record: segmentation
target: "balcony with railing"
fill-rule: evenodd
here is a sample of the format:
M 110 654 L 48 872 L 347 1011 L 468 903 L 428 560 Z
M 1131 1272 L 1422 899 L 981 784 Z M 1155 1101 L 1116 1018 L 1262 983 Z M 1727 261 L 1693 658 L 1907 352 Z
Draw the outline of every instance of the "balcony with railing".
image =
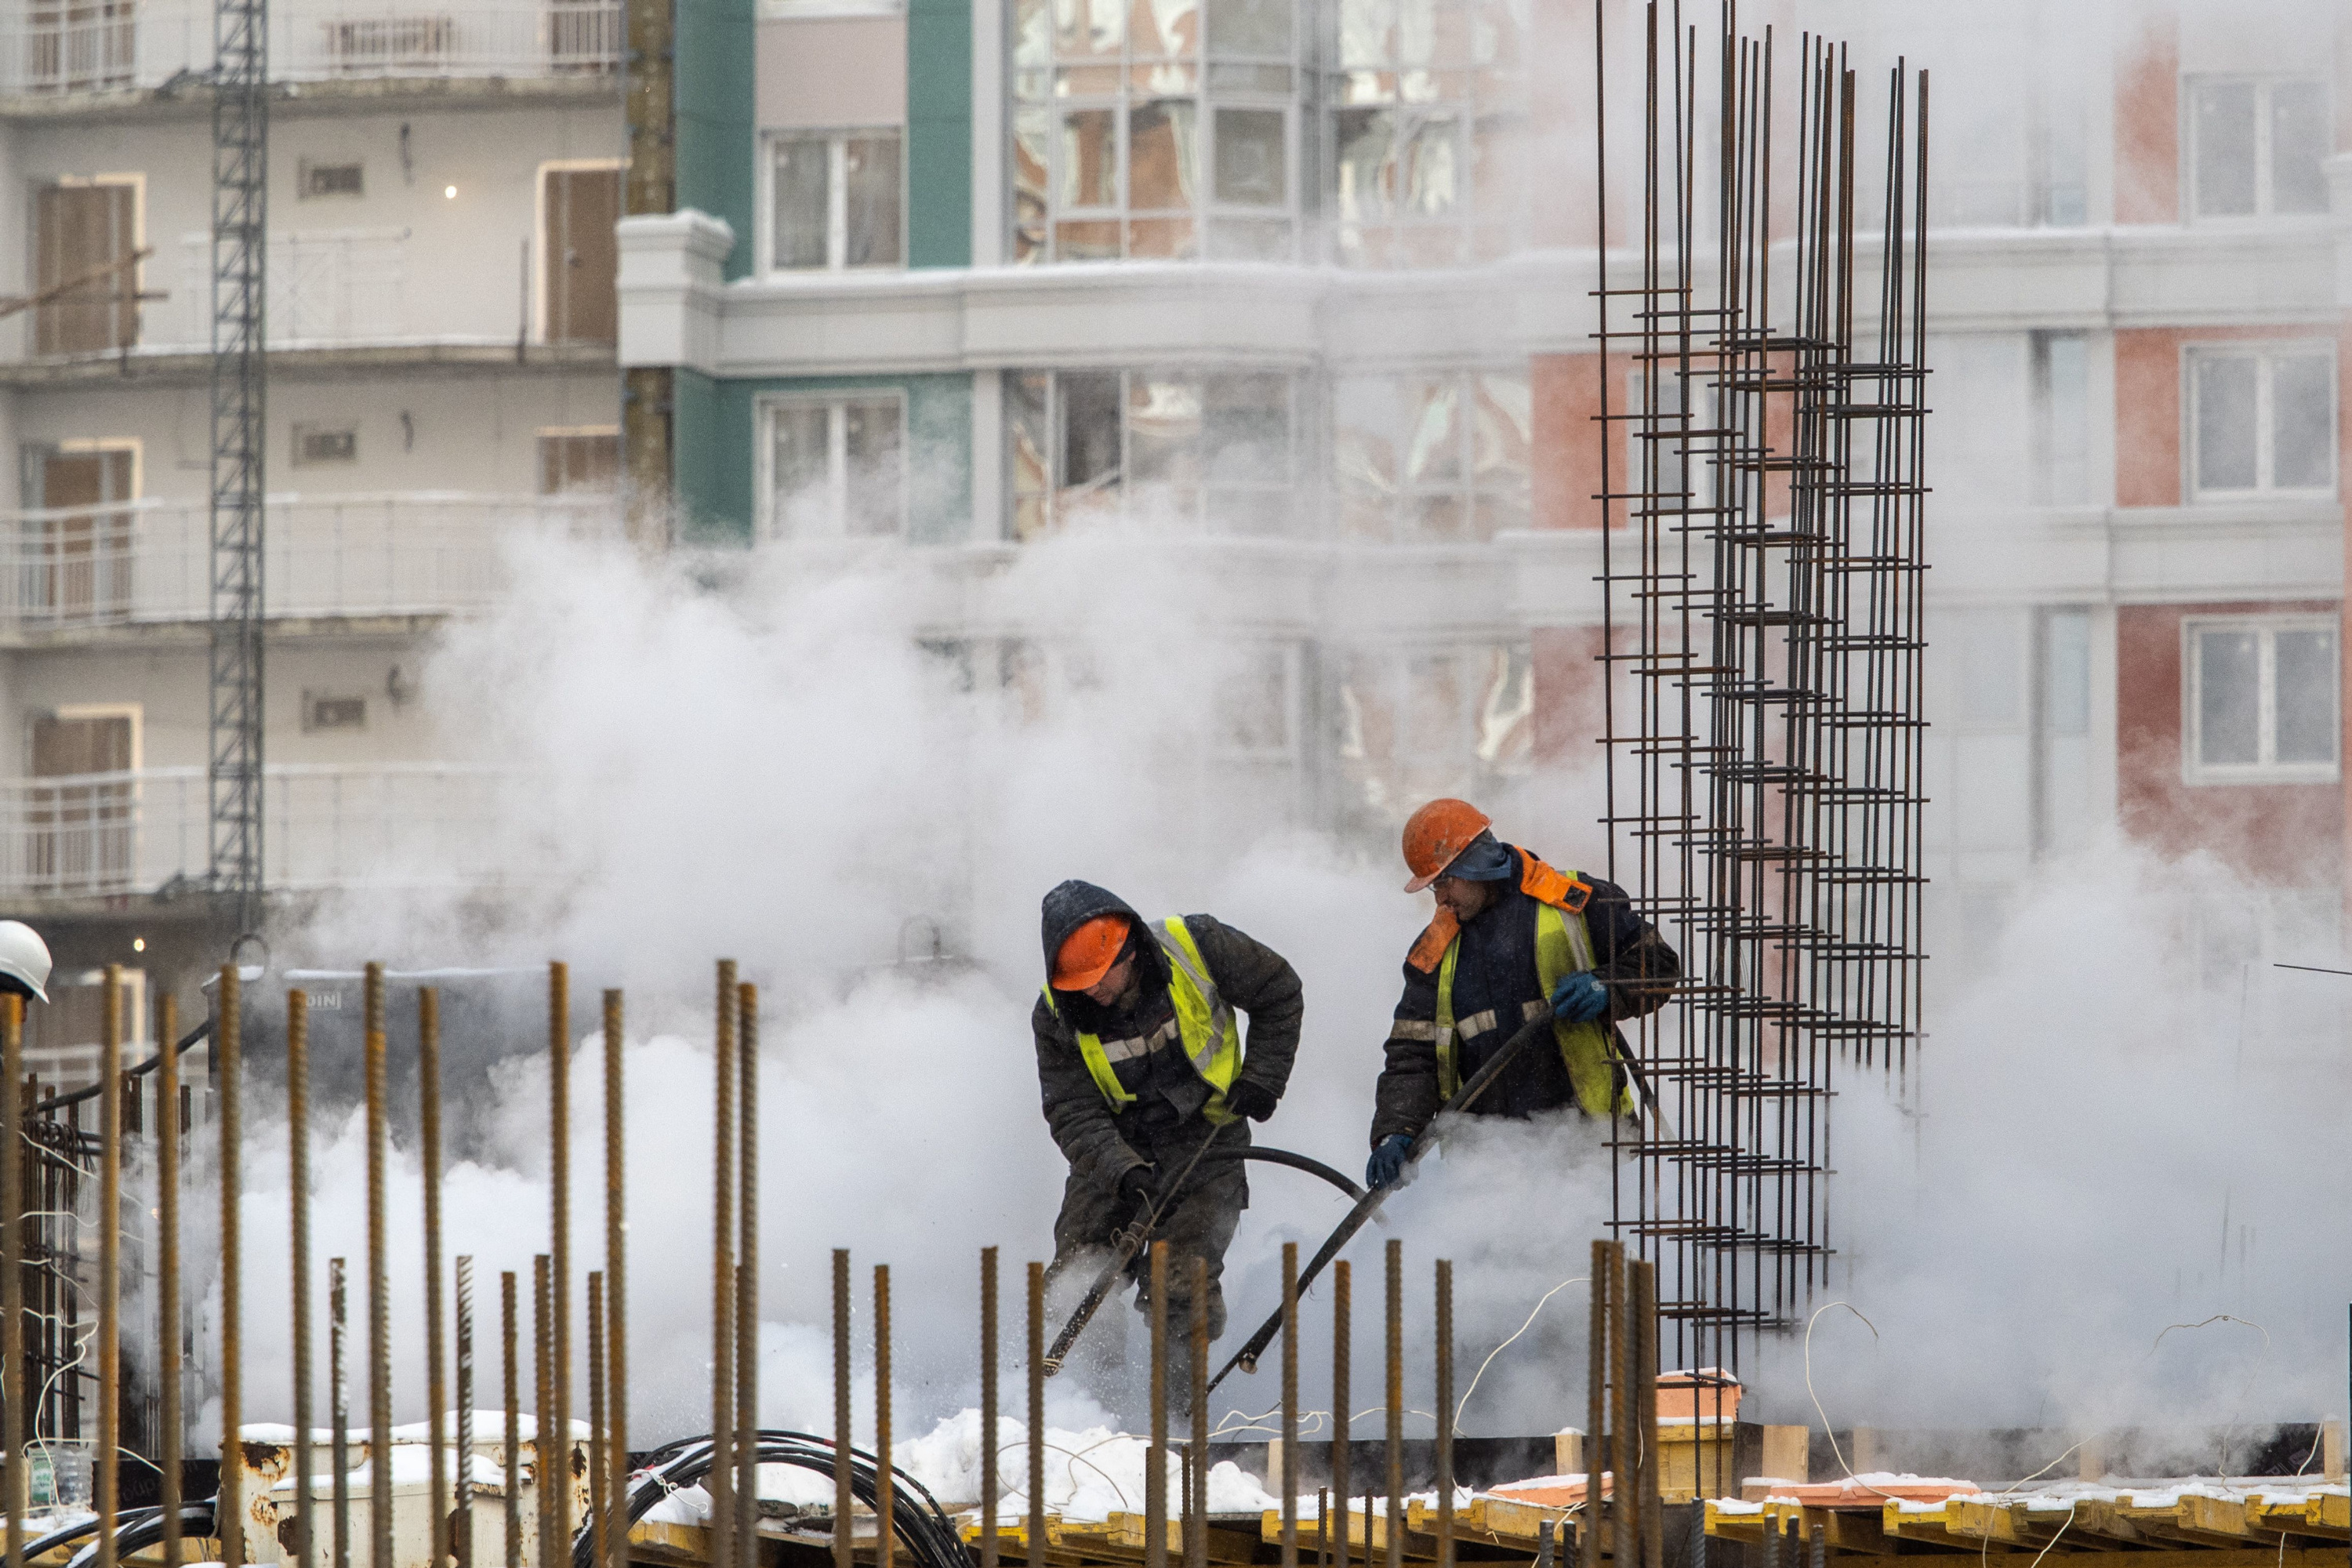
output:
M 486 607 L 507 584 L 506 551 L 519 534 L 537 530 L 581 538 L 615 537 L 619 530 L 617 506 L 609 495 L 535 497 L 409 492 L 387 495 L 274 496 L 265 513 L 265 607 L 272 619 L 448 615 Z M 211 616 L 210 528 L 206 503 L 193 500 L 150 500 L 95 508 L 30 510 L 0 515 L 0 631 L 26 634 L 202 620 Z
M 294 0 L 270 6 L 268 55 L 273 79 L 302 82 L 409 78 L 563 79 L 610 77 L 618 68 L 624 24 L 618 0 L 548 0 L 541 4 L 473 5 L 454 0 L 340 5 L 331 0 Z M 0 96 L 38 96 L 148 89 L 210 69 L 214 54 L 214 7 L 182 0 L 17 0 L 0 8 Z
M 360 765 L 278 765 L 266 768 L 263 790 L 264 858 L 268 885 L 279 889 L 484 888 L 502 881 L 499 824 L 502 795 L 515 775 L 494 769 L 440 763 L 381 763 Z M 209 798 L 206 771 L 199 766 L 0 781 L 0 896 L 69 900 L 153 894 L 201 883 L 208 871 Z

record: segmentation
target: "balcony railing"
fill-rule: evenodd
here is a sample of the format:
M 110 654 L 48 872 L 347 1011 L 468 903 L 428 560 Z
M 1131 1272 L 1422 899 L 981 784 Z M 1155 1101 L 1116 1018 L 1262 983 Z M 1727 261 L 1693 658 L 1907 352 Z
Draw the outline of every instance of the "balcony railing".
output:
M 286 889 L 481 887 L 499 881 L 500 795 L 513 776 L 499 770 L 435 763 L 271 766 L 265 771 L 263 833 L 267 883 Z M 205 768 L 182 767 L 0 782 L 0 897 L 86 898 L 149 893 L 204 880 L 208 869 L 209 794 Z
M 410 492 L 402 494 L 270 497 L 265 516 L 264 604 L 271 618 L 447 614 L 485 606 L 503 591 L 505 546 L 520 531 L 538 529 L 587 538 L 616 535 L 619 513 L 610 496 L 515 497 Z M 0 627 L 17 630 L 61 630 L 205 619 L 211 615 L 210 529 L 206 504 L 197 500 L 141 500 L 99 509 L 48 509 L 0 514 Z
M 366 5 L 294 0 L 270 8 L 268 49 L 272 79 L 294 82 L 367 78 L 553 78 L 610 74 L 617 69 L 624 25 L 617 0 L 482 5 L 450 0 Z M 184 0 L 18 0 L 0 10 L 0 94 L 38 95 L 157 87 L 183 73 L 203 74 L 214 62 L 214 7 Z
M 267 331 L 268 346 L 278 348 L 389 342 L 407 335 L 404 294 L 407 233 L 404 229 L 278 233 L 269 237 L 267 261 Z M 180 279 L 169 306 L 147 318 L 148 342 L 154 347 L 210 345 L 212 283 L 211 236 L 198 232 L 182 237 Z

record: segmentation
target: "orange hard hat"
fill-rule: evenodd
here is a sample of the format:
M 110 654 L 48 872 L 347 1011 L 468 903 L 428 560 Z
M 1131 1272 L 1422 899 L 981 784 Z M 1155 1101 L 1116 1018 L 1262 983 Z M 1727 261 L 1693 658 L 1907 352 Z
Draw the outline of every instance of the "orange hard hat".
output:
M 1402 853 L 1413 876 L 1403 890 L 1416 893 L 1429 887 L 1469 844 L 1491 826 L 1491 818 L 1468 803 L 1454 798 L 1440 798 L 1423 805 L 1409 818 L 1402 832 Z
M 1114 965 L 1126 943 L 1131 924 L 1123 915 L 1107 914 L 1087 920 L 1065 939 L 1056 952 L 1052 984 L 1058 990 L 1083 990 L 1097 984 Z

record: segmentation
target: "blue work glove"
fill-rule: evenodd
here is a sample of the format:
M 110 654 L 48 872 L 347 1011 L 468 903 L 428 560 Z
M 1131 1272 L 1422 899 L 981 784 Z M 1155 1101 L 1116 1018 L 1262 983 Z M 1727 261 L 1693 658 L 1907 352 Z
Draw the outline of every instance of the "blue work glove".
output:
M 1373 1190 L 1387 1187 L 1397 1183 L 1404 1170 L 1406 1155 L 1413 1141 L 1408 1134 L 1396 1133 L 1390 1135 L 1372 1150 L 1366 1169 L 1366 1185 Z
M 1605 1017 L 1608 1008 L 1607 986 L 1593 973 L 1586 970 L 1564 976 L 1553 989 L 1550 1001 L 1555 1018 L 1567 1023 L 1586 1023 Z

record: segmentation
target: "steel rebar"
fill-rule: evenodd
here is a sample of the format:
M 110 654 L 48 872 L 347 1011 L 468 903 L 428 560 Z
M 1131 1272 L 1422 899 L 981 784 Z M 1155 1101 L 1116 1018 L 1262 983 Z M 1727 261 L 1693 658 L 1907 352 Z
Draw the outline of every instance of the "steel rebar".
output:
M 121 1058 L 121 965 L 110 963 L 103 973 L 99 1071 L 101 1087 L 99 1135 L 100 1140 L 100 1254 L 96 1350 L 100 1403 L 95 1498 L 98 1519 L 97 1568 L 117 1568 L 116 1528 L 120 1510 L 121 1325 L 121 1137 L 124 1126 Z
M 369 1378 L 370 1409 L 369 1455 L 371 1547 L 370 1568 L 394 1568 L 392 1466 L 392 1368 L 390 1348 L 390 1296 L 387 1230 L 388 1130 L 387 1039 L 384 1025 L 383 964 L 370 962 L 365 969 L 364 1041 L 366 1106 Z
M 28 1495 L 25 1454 L 30 1429 L 26 1421 L 25 1339 L 23 1326 L 24 1211 L 21 1112 L 24 1080 L 22 1052 L 24 997 L 13 993 L 0 997 L 0 1507 L 5 1507 L 5 1568 L 23 1568 L 24 1519 Z
M 1156 1239 L 1150 1246 L 1149 1268 L 1150 1321 L 1150 1437 L 1145 1480 L 1144 1568 L 1167 1568 L 1167 1525 L 1166 1464 L 1168 1450 L 1168 1393 L 1167 1383 L 1168 1319 L 1166 1296 L 1169 1280 L 1168 1243 Z
M 518 1277 L 512 1270 L 501 1272 L 501 1329 L 503 1386 L 503 1438 L 501 1458 L 504 1474 L 503 1502 L 504 1568 L 521 1568 L 523 1561 L 523 1532 L 520 1497 L 520 1379 Z
M 1207 1568 L 1207 1489 L 1210 1434 L 1208 1381 L 1210 1291 L 1205 1257 L 1196 1253 L 1189 1259 L 1192 1276 L 1189 1370 L 1190 1375 L 1189 1405 L 1192 1432 L 1187 1468 L 1188 1492 L 1183 1538 L 1185 1568 Z
M 833 1289 L 835 1402 L 835 1501 L 833 1545 L 835 1568 L 855 1568 L 852 1521 L 854 1507 L 852 1459 L 852 1386 L 850 1352 L 851 1291 L 850 1256 L 847 1249 L 835 1249 L 833 1256 Z
M 567 965 L 560 962 L 549 963 L 548 1029 L 550 1186 L 550 1386 L 552 1400 L 548 1415 L 562 1449 L 568 1451 L 572 1435 L 571 1406 L 570 1215 L 571 1048 Z M 542 1489 L 555 1536 L 568 1545 L 572 1536 L 571 1489 L 567 1484 Z M 559 1475 L 568 1471 L 568 1466 L 558 1466 Z
M 220 969 L 213 1054 L 218 1099 L 217 1130 L 219 1171 L 221 1272 L 220 1466 L 215 1527 L 223 1563 L 237 1568 L 244 1563 L 241 1379 L 241 1026 L 237 968 L 230 963 Z
M 1609 1438 L 1612 1478 L 1610 1516 L 1613 1556 L 1621 1568 L 1634 1568 L 1640 1540 L 1637 1531 L 1640 1501 L 1636 1484 L 1635 1423 L 1632 1394 L 1633 1357 L 1628 1339 L 1623 1244 L 1611 1241 L 1602 1271 L 1607 1283 L 1606 1341 L 1610 1371 Z
M 299 987 L 289 987 L 287 996 L 288 1138 L 289 1164 L 292 1372 L 295 1498 L 293 1559 L 299 1568 L 312 1568 L 314 1516 L 310 1262 L 310 1198 L 308 994 Z M 171 1029 L 162 1031 L 162 1057 L 168 1062 L 174 1055 Z M 175 1500 L 164 1505 L 167 1517 L 175 1510 Z M 177 1119 L 167 1112 L 163 1120 Z
M 876 1429 L 875 1445 L 877 1481 L 875 1509 L 877 1522 L 876 1568 L 891 1568 L 894 1557 L 894 1468 L 892 1463 L 891 1387 L 891 1328 L 889 1265 L 880 1263 L 874 1270 L 874 1304 Z
M 346 1258 L 337 1257 L 330 1259 L 331 1463 L 332 1468 L 331 1510 L 331 1551 L 334 1568 L 351 1568 L 350 1425 L 348 1346 L 349 1330 Z
M 1386 1321 L 1386 1471 L 1385 1527 L 1387 1568 L 1402 1568 L 1403 1528 L 1402 1494 L 1403 1481 L 1402 1435 L 1403 1377 L 1402 1323 L 1402 1241 L 1392 1238 L 1386 1243 L 1385 1312 Z
M 1591 1299 L 1588 1348 L 1588 1426 L 1582 1440 L 1582 1462 L 1585 1468 L 1583 1516 L 1577 1539 L 1580 1568 L 1601 1568 L 1603 1554 L 1603 1473 L 1608 1462 L 1606 1415 L 1610 1242 L 1597 1239 L 1592 1243 L 1589 1274 Z
M 1280 1418 L 1281 1460 L 1279 1481 L 1282 1489 L 1280 1554 L 1281 1568 L 1297 1568 L 1297 1512 L 1298 1420 L 1297 1376 L 1298 1373 L 1298 1262 L 1297 1243 L 1284 1242 L 1282 1251 L 1282 1381 Z
M 739 1226 L 736 1268 L 737 1291 L 734 1308 L 737 1471 L 735 1489 L 739 1556 L 742 1568 L 758 1568 L 759 1326 L 758 1241 L 758 992 L 755 984 L 742 982 L 737 988 L 738 1016 L 736 1050 L 739 1069 L 737 1205 Z
M 1026 1357 L 1027 1393 L 1028 1506 L 1024 1542 L 1024 1561 L 1032 1568 L 1040 1568 L 1046 1559 L 1045 1448 L 1043 1362 L 1045 1350 L 1045 1264 L 1033 1260 L 1027 1264 L 1027 1336 Z
M 999 1568 L 998 1510 L 998 1249 L 992 1246 L 981 1249 L 981 1426 L 980 1522 L 981 1568 Z
M 631 1462 L 629 1450 L 626 1263 L 625 1096 L 624 1049 L 624 992 L 610 987 L 603 992 L 604 1091 L 605 1125 L 606 1377 L 611 1473 L 607 1482 L 614 1516 L 607 1531 L 611 1557 L 598 1568 L 627 1568 Z
M 733 1485 L 735 1477 L 734 1277 L 735 1214 L 734 1200 L 737 1067 L 735 1058 L 736 965 L 730 959 L 717 963 L 717 994 L 714 1034 L 712 1211 L 711 1344 L 710 1427 L 714 1450 L 705 1483 L 710 1500 L 710 1547 L 714 1568 L 735 1568 Z
M 604 1277 L 602 1271 L 591 1270 L 586 1279 L 586 1330 L 590 1438 L 589 1476 L 593 1561 L 601 1567 L 607 1563 L 610 1549 L 607 1486 L 607 1451 L 604 1326 Z
M 1434 1378 L 1436 1531 L 1438 1568 L 1454 1568 L 1454 1457 L 1453 1284 L 1450 1260 L 1440 1258 L 1434 1265 L 1435 1366 Z
M 1334 1524 L 1337 1533 L 1333 1559 L 1336 1568 L 1349 1568 L 1351 1440 L 1351 1266 L 1344 1259 L 1333 1264 L 1333 1366 L 1331 1385 L 1332 1440 L 1328 1468 L 1336 1514 Z
M 448 1551 L 445 1540 L 450 1514 L 449 1484 L 446 1458 L 446 1353 L 441 1260 L 443 1245 L 440 1053 L 437 989 L 425 986 L 418 991 L 420 1147 L 423 1205 L 428 1444 L 428 1494 L 431 1505 L 428 1563 L 436 1568 Z
M 1630 1344 L 1635 1373 L 1635 1399 L 1639 1447 L 1636 1489 L 1640 1510 L 1640 1544 L 1645 1568 L 1664 1568 L 1664 1534 L 1657 1404 L 1658 1337 L 1654 1264 L 1638 1258 L 1630 1264 L 1629 1293 Z
M 473 1568 L 475 1558 L 473 1521 L 475 1422 L 475 1344 L 472 1289 L 473 1256 L 461 1254 L 454 1259 L 455 1354 L 457 1453 L 456 1498 L 452 1518 L 453 1552 L 459 1568 Z
M 533 1350 L 534 1412 L 533 1468 L 536 1489 L 536 1524 L 539 1568 L 562 1568 L 568 1556 L 556 1520 L 554 1495 L 562 1479 L 562 1448 L 568 1435 L 555 1432 L 552 1416 L 553 1403 L 551 1259 L 544 1253 L 533 1257 Z
M 180 1220 L 181 1142 L 185 1131 L 181 1115 L 176 1000 L 165 986 L 157 998 L 157 1035 L 160 1042 L 156 1129 L 157 1192 L 158 1480 L 163 1568 L 181 1568 L 181 1466 L 183 1447 Z M 21 1287 L 13 1249 L 18 1191 L 16 1124 L 17 1062 L 12 1055 L 0 1068 L 0 1237 L 8 1240 L 0 1254 L 0 1309 L 13 1328 L 21 1307 Z M 16 1498 L 12 1473 L 8 1490 L 11 1547 L 6 1568 L 20 1568 Z M 1 1397 L 13 1423 L 18 1405 L 13 1381 Z M 307 1223 L 297 1231 L 298 1258 L 308 1260 Z M 310 1344 L 305 1323 L 296 1349 L 307 1368 Z M 13 1333 L 0 1358 L 21 1352 L 21 1331 Z M 15 1452 L 17 1435 L 0 1427 L 0 1442 Z M 309 1525 L 309 1487 L 304 1486 L 300 1526 Z M 298 1182 L 296 1203 L 307 1204 Z M 307 1281 L 298 1275 L 307 1303 Z M 299 1568 L 311 1568 L 306 1556 Z

